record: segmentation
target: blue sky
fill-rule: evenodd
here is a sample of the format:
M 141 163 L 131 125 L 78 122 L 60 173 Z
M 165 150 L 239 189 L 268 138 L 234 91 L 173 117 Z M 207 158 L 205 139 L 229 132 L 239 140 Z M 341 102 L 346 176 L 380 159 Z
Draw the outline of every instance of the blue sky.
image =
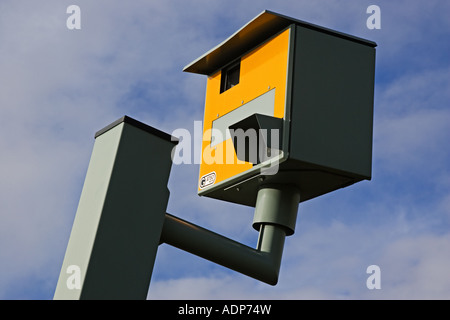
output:
M 194 121 L 202 120 L 206 78 L 182 72 L 183 67 L 222 41 L 265 9 L 377 42 L 373 163 L 372 181 L 366 181 L 300 204 L 295 235 L 287 238 L 278 286 L 272 287 L 166 245 L 160 245 L 148 296 L 152 299 L 450 299 L 450 154 L 448 144 L 450 140 L 450 62 L 448 56 L 450 45 L 449 1 L 301 1 L 233 1 L 111 1 L 99 0 L 45 1 L 3 0 L 0 6 L 0 299 L 52 299 L 93 146 L 95 132 L 125 114 L 169 133 L 178 128 L 193 130 Z M 253 209 L 196 196 L 198 164 L 173 166 L 169 184 L 171 194 L 168 212 L 251 246 L 255 245 L 258 236 L 251 226 Z M 68 30 L 66 9 L 71 3 L 81 7 L 81 30 Z M 366 8 L 373 3 L 381 8 L 381 30 L 368 30 Z M 366 267 L 377 264 L 381 271 L 381 290 L 368 290 Z

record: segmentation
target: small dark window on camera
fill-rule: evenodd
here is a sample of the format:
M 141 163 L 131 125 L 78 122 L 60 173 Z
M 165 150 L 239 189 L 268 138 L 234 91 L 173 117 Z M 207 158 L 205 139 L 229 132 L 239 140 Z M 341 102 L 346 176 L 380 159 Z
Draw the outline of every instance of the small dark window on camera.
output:
M 221 82 L 220 93 L 222 93 L 227 90 L 231 88 L 239 83 L 240 73 L 240 60 L 236 62 L 221 70 Z

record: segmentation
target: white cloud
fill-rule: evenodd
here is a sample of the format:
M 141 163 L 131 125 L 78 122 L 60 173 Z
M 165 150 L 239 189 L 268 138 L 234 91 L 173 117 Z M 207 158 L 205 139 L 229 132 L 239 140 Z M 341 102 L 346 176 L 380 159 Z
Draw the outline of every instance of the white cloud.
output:
M 386 169 L 390 171 L 396 171 L 402 174 L 411 170 L 416 171 L 412 174 L 431 174 L 430 178 L 436 175 L 436 170 L 441 170 L 446 164 L 445 162 L 448 158 L 449 153 L 444 147 L 449 139 L 450 134 L 447 130 L 450 119 L 450 110 L 440 109 L 425 109 L 421 109 L 416 112 L 404 115 L 395 115 L 390 118 L 386 118 L 380 121 L 376 128 L 377 134 L 376 157 L 380 160 L 384 161 Z
M 427 234 L 428 235 L 411 236 L 400 239 L 388 247 L 381 258 L 382 278 L 382 283 L 383 297 L 390 299 L 444 299 L 446 300 L 450 298 L 450 279 L 448 276 L 448 270 L 450 270 L 450 257 L 447 253 L 450 246 L 450 238 L 448 234 L 440 236 Z

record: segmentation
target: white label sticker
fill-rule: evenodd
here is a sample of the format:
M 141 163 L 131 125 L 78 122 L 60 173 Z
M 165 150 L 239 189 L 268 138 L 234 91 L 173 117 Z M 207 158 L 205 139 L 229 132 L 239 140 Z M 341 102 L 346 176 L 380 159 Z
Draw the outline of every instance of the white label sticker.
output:
M 215 183 L 216 179 L 216 174 L 215 172 L 211 172 L 201 177 L 199 183 L 199 188 L 202 189 Z

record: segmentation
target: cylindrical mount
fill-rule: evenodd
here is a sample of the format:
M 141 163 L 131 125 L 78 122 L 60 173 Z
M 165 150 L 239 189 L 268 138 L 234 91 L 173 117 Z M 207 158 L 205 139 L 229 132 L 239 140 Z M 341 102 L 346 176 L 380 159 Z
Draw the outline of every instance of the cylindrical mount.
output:
M 259 231 L 262 225 L 268 224 L 280 226 L 284 228 L 287 236 L 294 234 L 298 208 L 300 200 L 300 191 L 295 186 L 287 185 L 267 185 L 262 187 L 258 192 L 253 223 L 254 228 Z

